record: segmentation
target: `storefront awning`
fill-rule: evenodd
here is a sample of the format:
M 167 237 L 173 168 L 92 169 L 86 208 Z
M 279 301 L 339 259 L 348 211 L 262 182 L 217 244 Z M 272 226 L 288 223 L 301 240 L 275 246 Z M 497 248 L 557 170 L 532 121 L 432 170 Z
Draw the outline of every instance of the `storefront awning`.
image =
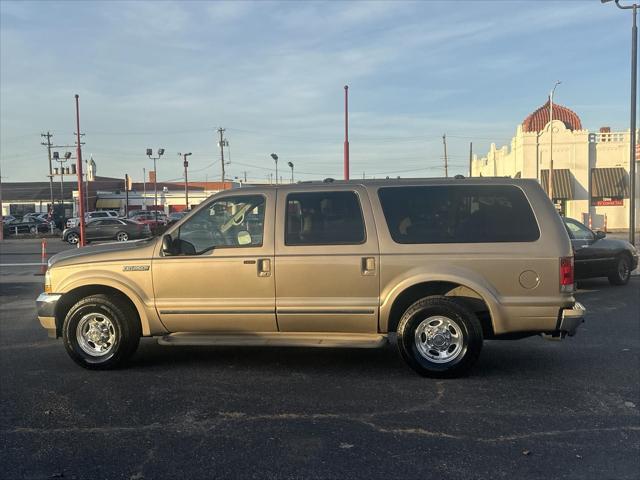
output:
M 552 177 L 553 179 L 553 195 L 554 199 L 565 199 L 570 200 L 574 198 L 573 178 L 569 169 L 554 169 Z M 548 189 L 549 169 L 542 169 L 540 173 L 541 180 L 541 184 L 545 192 L 548 194 Z
M 591 196 L 595 198 L 629 198 L 628 175 L 625 169 L 620 167 L 613 168 L 595 168 L 591 169 Z
M 98 199 L 96 202 L 96 209 L 118 209 L 122 208 L 124 204 L 123 200 L 119 199 Z

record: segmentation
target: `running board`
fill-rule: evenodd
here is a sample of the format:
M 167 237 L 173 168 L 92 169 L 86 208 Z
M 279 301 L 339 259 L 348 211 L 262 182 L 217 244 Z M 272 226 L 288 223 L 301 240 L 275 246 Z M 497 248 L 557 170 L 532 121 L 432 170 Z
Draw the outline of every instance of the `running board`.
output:
M 370 348 L 376 348 L 384 346 L 387 342 L 387 336 L 379 334 L 318 333 L 257 332 L 259 333 L 229 333 L 211 334 L 189 333 L 174 333 L 158 338 L 158 343 L 162 345 L 177 346 L 261 346 L 292 347 L 319 347 Z

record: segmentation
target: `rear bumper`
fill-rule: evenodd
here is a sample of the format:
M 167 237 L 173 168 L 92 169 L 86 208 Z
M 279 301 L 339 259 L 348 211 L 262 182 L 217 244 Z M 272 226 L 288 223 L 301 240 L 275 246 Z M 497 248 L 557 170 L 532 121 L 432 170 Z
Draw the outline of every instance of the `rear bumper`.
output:
M 561 312 L 560 322 L 558 330 L 565 332 L 570 336 L 574 335 L 578 327 L 584 322 L 584 318 L 586 314 L 586 308 L 577 301 L 571 309 L 563 309 Z
M 585 321 L 586 309 L 581 303 L 575 301 L 574 307 L 561 309 L 556 330 L 552 332 L 547 332 L 542 334 L 545 339 L 552 340 L 562 340 L 566 335 L 570 336 L 574 336 L 579 326 Z

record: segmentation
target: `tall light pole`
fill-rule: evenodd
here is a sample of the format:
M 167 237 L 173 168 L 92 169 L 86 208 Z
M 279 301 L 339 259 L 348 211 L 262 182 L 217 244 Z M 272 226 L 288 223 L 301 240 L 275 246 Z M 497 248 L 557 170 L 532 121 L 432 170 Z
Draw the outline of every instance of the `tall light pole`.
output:
M 64 155 L 64 158 L 60 158 L 59 152 L 55 151 L 53 154 L 53 159 L 59 164 L 60 182 L 61 199 L 60 199 L 62 207 L 62 213 L 64 217 L 64 171 L 65 167 L 63 166 L 71 157 L 71 153 L 67 151 Z
M 185 203 L 187 211 L 189 209 L 188 188 L 188 162 L 187 157 L 193 154 L 191 152 L 183 154 L 179 153 L 177 154 L 183 158 L 184 175 L 185 185 Z
M 344 152 L 344 158 L 343 162 L 344 172 L 344 179 L 349 181 L 349 172 L 350 168 L 349 163 L 349 152 L 348 129 L 348 85 L 344 85 L 345 95 L 345 129 Z
M 147 147 L 146 151 L 146 155 L 153 161 L 154 169 L 154 197 L 155 225 L 157 229 L 157 208 L 158 204 L 157 199 L 157 166 L 156 161 L 161 158 L 164 153 L 164 149 L 160 147 L 157 151 L 157 156 L 153 157 L 153 149 Z
M 278 183 L 278 155 L 274 153 L 273 153 L 270 155 L 273 160 L 274 160 L 275 164 L 275 180 L 276 186 Z
M 636 183 L 636 118 L 637 100 L 636 102 L 637 82 L 637 11 L 640 4 L 635 4 L 624 6 L 619 4 L 619 0 L 615 0 L 616 6 L 622 10 L 632 9 L 632 34 L 631 57 L 631 71 L 630 128 L 630 167 L 629 171 L 630 175 L 629 236 L 629 242 L 635 245 L 635 217 Z M 607 3 L 613 0 L 601 0 L 602 3 Z
M 550 115 L 550 162 L 548 180 L 548 190 L 549 196 L 552 202 L 554 202 L 553 197 L 553 98 L 556 88 L 562 82 L 558 80 L 555 84 L 549 95 Z
M 294 165 L 293 163 L 289 161 L 288 164 L 291 170 L 291 182 L 293 185 L 294 181 Z

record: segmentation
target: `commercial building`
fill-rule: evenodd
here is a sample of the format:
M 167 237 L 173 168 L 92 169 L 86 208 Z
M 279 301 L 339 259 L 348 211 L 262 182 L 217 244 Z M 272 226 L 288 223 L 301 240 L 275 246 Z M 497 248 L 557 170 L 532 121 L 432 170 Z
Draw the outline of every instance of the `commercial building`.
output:
M 603 228 L 606 221 L 608 229 L 629 229 L 629 166 L 630 130 L 613 132 L 607 127 L 600 128 L 598 132 L 591 132 L 584 128 L 578 115 L 569 108 L 553 103 L 553 121 L 550 122 L 550 106 L 548 102 L 525 118 L 517 128 L 510 144 L 498 148 L 493 143 L 487 154 L 481 157 L 474 155 L 471 164 L 471 176 L 506 176 L 538 179 L 547 193 L 552 145 L 553 153 L 552 193 L 554 201 L 562 214 L 592 224 L 594 228 Z M 639 169 L 637 163 L 640 158 L 636 152 L 636 173 Z

